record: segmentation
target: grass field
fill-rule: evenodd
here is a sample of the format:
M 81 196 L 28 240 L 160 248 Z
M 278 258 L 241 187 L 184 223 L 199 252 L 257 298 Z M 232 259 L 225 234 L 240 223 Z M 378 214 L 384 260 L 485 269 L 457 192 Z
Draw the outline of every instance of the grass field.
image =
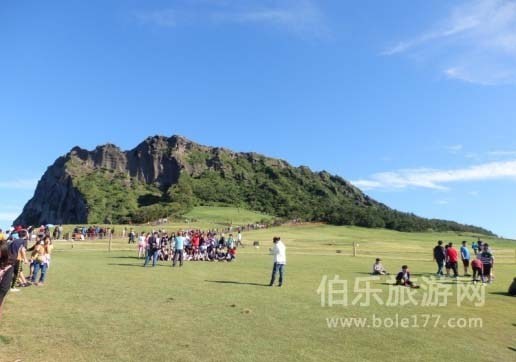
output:
M 113 252 L 107 253 L 107 241 L 57 242 L 45 287 L 31 287 L 7 296 L 3 319 L 0 323 L 0 361 L 273 361 L 277 360 L 352 361 L 514 361 L 516 357 L 516 299 L 505 295 L 511 280 L 516 276 L 515 242 L 507 240 L 491 240 L 497 259 L 495 283 L 484 287 L 486 305 L 477 307 L 467 300 L 459 307 L 456 302 L 457 285 L 469 285 L 468 279 L 433 281 L 432 285 L 452 290 L 446 306 L 384 306 L 373 300 L 369 306 L 353 305 L 355 277 L 366 278 L 376 255 L 381 256 L 387 268 L 396 273 L 402 263 L 407 263 L 418 280 L 435 272 L 435 266 L 431 259 L 431 249 L 438 238 L 448 241 L 475 240 L 472 235 L 409 233 L 320 225 L 301 225 L 244 232 L 244 242 L 248 245 L 255 240 L 260 242 L 260 249 L 248 247 L 239 250 L 236 263 L 187 262 L 183 268 L 173 268 L 163 261 L 157 268 L 142 268 L 134 246 L 121 239 L 113 240 Z M 417 318 L 419 327 L 396 328 L 350 327 L 329 328 L 327 318 L 341 317 L 372 318 Z M 271 237 L 280 234 L 287 247 L 286 281 L 283 288 L 264 286 L 269 282 L 272 260 L 268 253 Z M 321 295 L 317 291 L 324 275 L 331 279 L 336 275 L 348 282 L 348 306 L 321 306 Z M 472 328 L 452 328 L 444 323 L 452 318 L 468 321 L 480 317 L 484 326 Z M 386 303 L 389 291 L 399 290 L 388 285 L 388 276 L 370 283 Z M 439 325 L 434 327 L 435 318 L 424 328 L 425 315 L 440 315 Z M 419 304 L 426 290 L 418 289 L 415 299 Z M 357 256 L 353 258 L 353 241 L 356 245 Z M 173 229 L 181 225 L 168 225 Z

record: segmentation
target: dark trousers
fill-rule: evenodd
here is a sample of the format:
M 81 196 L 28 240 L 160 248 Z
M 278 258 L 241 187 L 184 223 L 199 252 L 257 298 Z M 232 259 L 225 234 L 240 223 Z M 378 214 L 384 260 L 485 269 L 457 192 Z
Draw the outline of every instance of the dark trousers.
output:
M 22 261 L 17 260 L 14 265 L 13 267 L 14 271 L 12 280 L 11 284 L 11 288 L 15 288 L 17 282 L 22 269 Z
M 177 261 L 179 260 L 180 266 L 184 265 L 183 264 L 183 250 L 176 250 L 174 254 L 173 265 L 174 266 L 176 266 Z
M 443 275 L 444 275 L 443 269 L 445 264 L 445 261 L 443 260 L 436 260 L 436 261 L 438 268 L 437 274 L 442 276 Z
M 454 275 L 454 277 L 458 277 L 458 263 L 456 262 L 450 262 L 450 267 L 453 271 Z
M 281 286 L 283 283 L 284 272 L 284 268 L 285 264 L 274 263 L 270 284 L 271 285 L 273 285 L 275 281 L 276 275 L 279 271 L 279 285 Z
M 152 266 L 154 267 L 156 263 L 158 255 L 158 250 L 153 251 L 149 250 L 146 257 L 144 264 L 145 267 L 151 259 L 152 257 Z

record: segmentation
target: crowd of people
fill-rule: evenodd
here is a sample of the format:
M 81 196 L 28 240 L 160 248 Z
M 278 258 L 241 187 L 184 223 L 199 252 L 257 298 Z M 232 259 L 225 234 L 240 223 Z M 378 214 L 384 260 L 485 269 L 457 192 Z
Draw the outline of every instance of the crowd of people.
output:
M 231 232 L 226 238 L 225 233 L 218 235 L 216 231 L 204 231 L 196 229 L 196 230 L 181 231 L 170 233 L 163 231 L 154 231 L 149 233 L 141 232 L 138 238 L 138 258 L 145 258 L 144 267 L 151 261 L 154 267 L 158 261 L 170 261 L 174 267 L 178 262 L 181 267 L 184 261 L 215 261 L 230 262 L 236 259 L 237 251 L 237 247 L 244 247 L 242 240 L 242 233 L 239 229 L 235 238 Z M 136 234 L 131 230 L 129 234 L 129 243 L 135 242 Z
M 443 241 L 439 240 L 433 250 L 433 258 L 437 265 L 437 269 L 436 276 L 440 278 L 446 277 L 459 278 L 459 257 L 462 262 L 463 268 L 463 277 L 472 277 L 472 282 L 491 283 L 494 278 L 493 270 L 494 266 L 494 256 L 489 244 L 482 242 L 480 239 L 472 244 L 473 254 L 476 258 L 472 260 L 472 254 L 467 245 L 467 241 L 462 241 L 460 250 L 456 249 L 451 241 L 443 246 Z M 411 287 L 418 288 L 410 279 L 410 272 L 407 265 L 403 265 L 400 272 L 396 274 L 396 284 Z M 377 258 L 373 266 L 372 275 L 387 275 L 389 274 L 381 262 L 381 258 Z M 469 274 L 470 266 L 473 274 Z
M 4 233 L 0 228 L 0 317 L 1 317 L 3 301 L 8 291 L 15 292 L 19 292 L 21 287 L 38 286 L 44 286 L 47 271 L 50 266 L 53 245 L 49 230 L 41 229 L 36 232 L 33 228 L 24 229 L 20 226 L 10 229 L 8 233 Z M 28 275 L 25 276 L 23 265 L 29 266 Z M 29 248 L 29 242 L 32 244 Z

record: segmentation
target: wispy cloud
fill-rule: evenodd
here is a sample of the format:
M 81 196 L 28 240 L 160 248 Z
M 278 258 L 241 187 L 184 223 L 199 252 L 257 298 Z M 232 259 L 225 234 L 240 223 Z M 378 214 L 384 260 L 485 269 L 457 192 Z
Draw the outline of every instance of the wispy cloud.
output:
M 483 85 L 494 85 L 508 83 L 516 83 L 516 2 L 512 0 L 476 0 L 474 1 L 465 1 L 462 5 L 452 8 L 448 14 L 441 20 L 436 22 L 432 28 L 423 33 L 408 40 L 401 41 L 385 49 L 382 55 L 397 55 L 416 51 L 420 57 L 427 58 L 432 64 L 436 64 L 447 78 Z
M 34 179 L 16 179 L 12 180 L 8 180 L 0 181 L 0 189 L 28 189 L 26 190 L 35 189 L 36 186 L 38 181 L 38 180 Z
M 362 179 L 351 182 L 355 185 L 365 190 L 378 189 L 403 189 L 412 187 L 433 189 L 438 190 L 446 190 L 448 183 L 504 179 L 512 179 L 516 181 L 516 160 L 504 162 L 494 162 L 482 164 L 460 169 L 441 170 L 424 168 L 399 170 L 390 172 L 385 172 L 373 174 L 369 179 Z
M 4 224 L 10 223 L 16 219 L 20 214 L 21 213 L 9 212 L 0 212 L 0 222 L 3 222 Z M 3 225 L 5 226 L 7 225 Z
M 260 1 L 256 0 L 244 1 L 229 0 L 227 1 L 207 1 L 179 2 L 176 6 L 157 10 L 139 10 L 134 13 L 135 17 L 141 24 L 162 27 L 173 27 L 190 24 L 212 25 L 223 24 L 243 24 L 270 26 L 283 29 L 291 33 L 306 36 L 306 35 L 319 37 L 328 35 L 329 31 L 323 13 L 313 0 L 270 0 Z
M 445 205 L 449 204 L 449 201 L 447 200 L 436 200 L 434 203 L 438 205 Z
M 493 150 L 495 151 L 490 151 L 488 152 L 488 156 L 495 158 L 512 157 L 510 158 L 516 157 L 516 150 Z
M 456 154 L 460 152 L 463 148 L 463 146 L 462 144 L 458 144 L 456 145 L 452 145 L 443 147 L 448 151 L 448 152 L 452 154 Z

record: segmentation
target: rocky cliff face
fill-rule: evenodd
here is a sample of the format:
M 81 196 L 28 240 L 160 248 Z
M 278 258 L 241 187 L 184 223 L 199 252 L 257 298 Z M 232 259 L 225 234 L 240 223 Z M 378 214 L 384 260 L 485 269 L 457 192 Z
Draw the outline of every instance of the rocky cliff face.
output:
M 26 225 L 46 224 L 109 223 L 143 222 L 174 214 L 178 215 L 195 205 L 230 205 L 259 211 L 280 217 L 324 221 L 332 223 L 386 228 L 404 231 L 439 230 L 451 230 L 490 233 L 483 229 L 441 220 L 430 220 L 393 210 L 369 197 L 341 177 L 324 172 L 313 172 L 307 167 L 294 167 L 282 160 L 270 158 L 254 153 L 237 153 L 227 149 L 202 146 L 179 136 L 166 137 L 155 136 L 148 138 L 130 151 L 124 151 L 112 144 L 100 146 L 90 151 L 75 146 L 68 154 L 59 158 L 48 168 L 38 184 L 34 196 L 26 205 L 15 223 Z
M 232 182 L 249 177 L 246 172 L 254 172 L 253 167 L 264 166 L 272 179 L 276 177 L 276 172 L 282 172 L 293 167 L 284 161 L 265 157 L 254 153 L 236 153 L 226 149 L 202 146 L 179 136 L 166 137 L 155 136 L 148 138 L 130 151 L 124 151 L 112 144 L 101 145 L 90 151 L 75 146 L 68 154 L 57 159 L 53 165 L 49 167 L 39 182 L 33 198 L 26 204 L 21 215 L 16 219 L 15 224 L 70 223 L 86 223 L 91 221 L 89 217 L 96 206 L 84 189 L 84 182 L 94 176 L 103 175 L 105 182 L 121 182 L 122 187 L 133 190 L 136 183 L 148 189 L 139 193 L 135 207 L 146 205 L 143 199 L 153 196 L 156 202 L 160 201 L 169 188 L 177 183 L 182 173 L 195 178 L 202 178 L 207 172 L 211 171 Z M 345 181 L 339 178 L 339 184 L 346 186 L 341 190 L 361 203 L 371 203 L 370 199 Z M 314 175 L 307 167 L 296 168 L 301 183 L 304 175 Z M 323 172 L 317 177 L 330 180 L 333 176 Z M 91 193 L 103 194 L 101 189 L 97 185 Z M 243 165 L 240 171 L 236 170 L 237 165 Z M 98 204 L 107 200 L 97 200 Z

